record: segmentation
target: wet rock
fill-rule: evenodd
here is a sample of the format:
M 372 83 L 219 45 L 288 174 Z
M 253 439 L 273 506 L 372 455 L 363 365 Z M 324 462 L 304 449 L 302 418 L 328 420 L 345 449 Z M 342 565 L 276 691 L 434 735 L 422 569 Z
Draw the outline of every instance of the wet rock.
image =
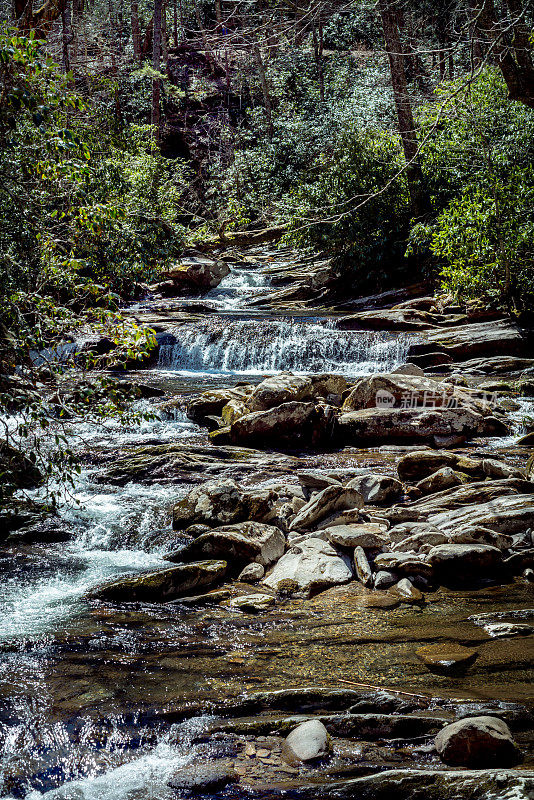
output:
M 521 755 L 512 737 L 508 726 L 499 718 L 482 716 L 463 719 L 446 726 L 435 738 L 435 747 L 440 757 L 444 763 L 454 766 L 463 766 L 473 768 L 480 767 L 502 767 L 513 766 L 521 760 Z
M 363 547 L 357 546 L 354 551 L 354 569 L 357 579 L 365 586 L 371 586 L 373 579 L 373 574 Z
M 402 578 L 396 585 L 392 587 L 391 591 L 397 593 L 403 601 L 417 603 L 424 601 L 424 596 L 420 590 L 413 585 L 409 578 Z
M 415 653 L 421 661 L 432 671 L 447 674 L 453 674 L 466 668 L 472 664 L 478 657 L 478 651 L 453 643 L 445 643 L 443 644 L 437 644 L 427 645 L 418 649 Z
M 486 577 L 495 574 L 502 565 L 502 552 L 496 548 L 488 545 L 474 544 L 446 544 L 433 547 L 428 554 L 428 562 L 439 576 L 451 579 L 462 580 L 482 576 Z
M 72 537 L 74 532 L 73 528 L 60 517 L 39 504 L 28 501 L 10 500 L 4 500 L 4 506 L 0 511 L 0 543 L 13 544 L 51 543 L 66 541 Z
M 418 574 L 430 577 L 433 572 L 433 565 L 424 556 L 420 556 L 414 552 L 391 552 L 379 554 L 375 559 L 375 565 L 376 569 L 381 569 L 400 573 L 406 575 L 411 573 Z
M 230 267 L 223 261 L 217 261 L 203 257 L 183 257 L 180 262 L 173 265 L 162 274 L 165 279 L 164 286 L 158 284 L 152 288 L 156 291 L 163 289 L 162 293 L 168 296 L 174 296 L 186 294 L 202 294 L 219 285 L 222 280 L 230 273 Z
M 513 478 L 524 479 L 525 476 L 523 472 L 504 463 L 495 459 L 483 459 L 482 464 L 483 473 L 488 477 L 494 479 L 502 479 Z
M 525 435 L 520 437 L 516 442 L 516 445 L 521 446 L 530 446 L 534 445 L 534 432 L 530 432 Z
M 282 751 L 282 756 L 285 761 L 290 764 L 313 761 L 317 759 L 323 758 L 328 755 L 332 748 L 331 740 L 327 730 L 323 723 L 319 720 L 313 719 L 303 723 L 296 728 L 289 734 L 284 743 Z
M 225 561 L 213 560 L 187 564 L 181 564 L 177 566 L 120 578 L 98 587 L 86 593 L 86 599 L 119 602 L 137 602 L 162 603 L 188 593 L 193 589 L 204 588 L 211 586 L 222 580 L 226 573 L 227 565 Z
M 226 589 L 222 589 L 218 590 L 215 590 L 208 593 L 197 595 L 181 597 L 167 602 L 166 605 L 173 606 L 173 605 L 191 607 L 200 607 L 213 604 L 218 604 L 230 597 L 230 591 Z
M 32 488 L 40 484 L 44 479 L 38 467 L 22 452 L 4 440 L 0 440 L 0 471 L 2 478 L 0 489 L 0 497 L 7 497 L 11 495 L 19 489 L 23 489 Z
M 447 369 L 454 373 L 460 373 L 463 375 L 511 375 L 515 373 L 519 373 L 526 369 L 531 369 L 534 365 L 534 359 L 509 356 L 496 356 L 492 357 L 487 357 L 471 359 L 460 363 L 452 363 L 447 366 Z
M 254 388 L 247 400 L 247 405 L 249 412 L 264 411 L 292 401 L 298 401 L 311 396 L 312 382 L 310 378 L 294 375 L 290 373 L 282 373 L 275 376 L 267 378 Z
M 225 406 L 232 401 L 238 402 L 243 402 L 247 395 L 252 389 L 252 385 L 240 387 L 219 389 L 207 391 L 190 401 L 187 407 L 187 417 L 198 424 L 203 424 L 206 417 L 213 416 L 220 416 Z
M 469 480 L 469 476 L 455 471 L 449 467 L 443 467 L 417 483 L 416 486 L 423 494 L 432 494 L 460 485 Z
M 389 539 L 384 535 L 385 531 L 384 527 L 374 523 L 361 523 L 350 525 L 340 525 L 331 527 L 324 529 L 325 536 L 330 543 L 336 546 L 348 548 L 360 547 L 366 549 L 382 549 Z
M 362 495 L 365 504 L 374 505 L 379 505 L 388 503 L 398 498 L 403 493 L 403 487 L 401 482 L 390 476 L 377 474 L 371 474 L 369 475 L 357 476 L 347 483 L 347 488 L 354 488 Z
M 262 520 L 269 514 L 276 499 L 276 494 L 270 490 L 252 489 L 244 489 L 230 479 L 207 482 L 194 489 L 182 500 L 175 505 L 173 511 L 173 530 L 183 530 L 193 524 L 204 524 L 212 527 L 249 520 Z
M 452 447 L 476 435 L 492 435 L 493 427 L 488 430 L 485 418 L 480 414 L 467 408 L 434 409 L 425 409 L 368 408 L 343 414 L 339 418 L 337 432 L 338 440 L 344 445 L 364 446 L 382 443 L 385 439 L 392 443 L 434 443 L 437 437 L 442 447 L 446 439 Z
M 373 585 L 376 590 L 383 590 L 388 589 L 398 582 L 399 578 L 399 574 L 388 570 L 382 570 L 382 569 L 375 573 Z
M 429 377 L 400 374 L 377 374 L 360 378 L 356 383 L 343 403 L 343 411 L 356 411 L 372 408 L 396 408 L 408 410 L 445 408 L 449 405 L 469 406 L 473 409 L 481 411 L 484 407 L 477 395 L 477 391 L 462 387 L 458 387 L 447 382 L 441 382 Z
M 307 471 L 303 472 L 298 472 L 297 476 L 302 487 L 307 490 L 322 490 L 330 486 L 337 486 L 342 485 L 340 481 L 321 472 L 317 471 Z
M 177 791 L 181 792 L 186 791 L 192 794 L 199 795 L 213 794 L 220 791 L 229 784 L 239 782 L 239 777 L 232 766 L 225 764 L 216 764 L 211 764 L 183 767 L 175 772 L 168 782 L 168 786 Z
M 491 357 L 505 355 L 519 356 L 528 355 L 529 343 L 517 325 L 509 320 L 504 319 L 496 321 L 482 322 L 445 329 L 426 334 L 423 342 L 411 345 L 408 352 L 408 357 L 433 349 L 438 349 L 460 360 L 465 360 L 484 356 Z
M 263 565 L 256 562 L 253 562 L 244 567 L 244 568 L 238 577 L 238 581 L 249 583 L 255 583 L 259 581 L 264 577 L 265 569 Z
M 316 538 L 310 538 L 291 548 L 282 556 L 263 583 L 276 591 L 280 584 L 288 579 L 296 582 L 299 590 L 309 596 L 314 593 L 330 586 L 346 583 L 352 579 L 353 575 L 349 559 L 345 556 L 339 554 L 329 543 Z
M 173 561 L 186 561 L 209 557 L 214 558 L 224 558 L 232 568 L 241 567 L 253 561 L 265 567 L 277 561 L 283 554 L 285 547 L 285 538 L 282 532 L 276 527 L 262 523 L 254 522 L 243 522 L 213 529 L 203 534 L 176 552 L 167 555 L 167 559 Z
M 495 532 L 482 526 L 464 527 L 456 533 L 450 533 L 448 538 L 451 544 L 484 544 L 493 546 L 501 550 L 505 550 L 511 547 L 513 542 L 512 537 Z
M 398 367 L 390 373 L 394 375 L 397 374 L 401 374 L 415 376 L 424 376 L 424 371 L 421 367 L 411 363 L 407 363 Z
M 397 469 L 400 480 L 416 482 L 428 477 L 442 468 L 447 467 L 458 472 L 481 478 L 484 476 L 481 459 L 474 459 L 452 453 L 441 452 L 430 450 L 417 450 L 406 454 L 398 462 Z
M 507 638 L 517 636 L 528 636 L 534 633 L 534 626 L 527 623 L 493 622 L 495 623 L 489 622 L 482 625 L 485 631 L 493 638 Z
M 534 507 L 532 494 L 511 494 L 507 496 L 500 496 L 503 489 L 497 486 L 495 496 L 487 498 L 489 502 L 483 502 L 486 498 L 481 498 L 481 502 L 437 513 L 429 513 L 428 522 L 447 534 L 458 534 L 462 529 L 478 526 L 486 527 L 497 532 L 511 534 L 522 531 L 534 525 Z
M 270 609 L 275 603 L 275 599 L 272 595 L 268 595 L 263 593 L 246 595 L 235 598 L 231 601 L 231 606 L 245 612 L 252 613 L 257 613 Z
M 294 531 L 310 529 L 326 517 L 330 516 L 335 512 L 347 510 L 360 510 L 364 504 L 362 496 L 356 489 L 335 485 L 326 488 L 314 496 L 300 511 L 293 520 L 290 526 L 290 530 Z
M 230 400 L 221 410 L 221 418 L 223 423 L 223 427 L 230 426 L 236 420 L 249 413 L 249 410 L 244 400 L 236 399 L 235 398 Z
M 335 419 L 334 408 L 302 402 L 288 402 L 265 411 L 252 412 L 232 422 L 230 433 L 232 442 L 241 445 L 252 445 L 270 449 L 278 447 L 293 449 L 298 446 L 315 447 L 330 440 Z
M 404 332 L 426 330 L 432 329 L 442 320 L 439 315 L 413 308 L 405 308 L 401 309 L 388 309 L 362 312 L 342 318 L 337 321 L 337 327 L 343 330 L 383 330 Z

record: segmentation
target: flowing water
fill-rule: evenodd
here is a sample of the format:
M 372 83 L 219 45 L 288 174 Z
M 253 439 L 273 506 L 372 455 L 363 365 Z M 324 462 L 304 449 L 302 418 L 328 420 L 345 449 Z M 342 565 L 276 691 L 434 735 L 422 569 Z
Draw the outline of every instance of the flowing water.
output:
M 519 590 L 488 590 L 470 598 L 444 598 L 422 611 L 398 609 L 386 616 L 379 610 L 358 610 L 349 596 L 329 606 L 311 606 L 305 611 L 294 603 L 262 618 L 246 617 L 226 608 L 193 612 L 177 606 L 95 607 L 83 600 L 85 592 L 109 577 L 162 565 L 173 504 L 190 488 L 187 484 L 128 483 L 120 488 L 102 482 L 102 471 L 119 453 L 154 444 L 207 445 L 206 434 L 179 412 L 162 415 L 126 430 L 112 420 L 99 428 L 74 424 L 68 432 L 74 446 L 89 455 L 62 515 L 75 531 L 71 541 L 48 545 L 8 545 L 0 554 L 0 799 L 53 800 L 166 800 L 177 796 L 166 784 L 174 770 L 206 754 L 201 734 L 209 723 L 209 702 L 240 694 L 244 689 L 327 683 L 337 676 L 438 691 L 446 684 L 406 657 L 406 651 L 434 636 L 437 614 L 446 614 L 452 639 L 465 627 L 465 638 L 481 639 L 474 625 L 466 626 L 467 617 L 485 610 L 493 601 L 506 609 L 524 601 Z M 328 319 L 246 315 L 247 301 L 271 290 L 266 274 L 236 266 L 222 284 L 203 299 L 218 314 L 175 329 L 176 344 L 161 347 L 158 368 L 143 374 L 143 380 L 184 398 L 211 385 L 218 387 L 284 370 L 313 373 L 332 372 L 353 376 L 388 370 L 405 361 L 408 337 L 338 331 Z M 498 677 L 493 668 L 502 656 L 497 642 L 494 656 L 469 689 L 478 696 L 508 699 L 528 684 L 519 645 L 514 674 L 503 663 Z M 356 468 L 377 462 L 377 454 L 342 453 L 343 463 Z M 302 462 L 311 466 L 336 464 L 334 455 Z M 466 689 L 460 680 L 452 689 L 460 696 Z

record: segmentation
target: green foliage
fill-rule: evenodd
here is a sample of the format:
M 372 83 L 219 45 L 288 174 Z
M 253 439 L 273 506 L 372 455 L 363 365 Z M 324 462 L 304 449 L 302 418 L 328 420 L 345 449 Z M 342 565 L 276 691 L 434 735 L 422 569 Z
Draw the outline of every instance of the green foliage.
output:
M 290 240 L 299 245 L 310 245 L 336 253 L 340 262 L 347 268 L 353 287 L 386 286 L 399 265 L 403 265 L 404 241 L 409 221 L 409 199 L 404 178 L 401 173 L 402 160 L 397 137 L 369 131 L 365 134 L 352 129 L 343 136 L 332 153 L 318 158 L 309 174 L 309 181 L 294 192 Z
M 423 110 L 421 117 L 423 134 L 429 136 L 423 152 L 423 166 L 438 214 L 434 222 L 414 229 L 411 236 L 412 249 L 428 249 L 441 262 L 443 287 L 460 297 L 481 298 L 492 301 L 528 305 L 534 297 L 533 279 L 534 274 L 534 111 L 520 104 L 509 101 L 503 80 L 497 71 L 488 68 L 472 84 L 449 83 L 439 88 L 435 104 Z

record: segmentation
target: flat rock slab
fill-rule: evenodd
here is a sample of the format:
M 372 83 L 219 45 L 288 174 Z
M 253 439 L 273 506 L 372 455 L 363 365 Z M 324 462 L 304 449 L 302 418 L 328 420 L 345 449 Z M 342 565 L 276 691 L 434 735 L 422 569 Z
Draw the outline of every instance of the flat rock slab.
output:
M 431 670 L 439 673 L 450 674 L 466 668 L 475 662 L 478 656 L 478 652 L 473 649 L 465 647 L 459 644 L 451 643 L 427 645 L 418 649 L 416 652 L 417 657 Z
M 139 602 L 162 603 L 186 594 L 193 589 L 210 587 L 222 579 L 226 573 L 227 565 L 225 561 L 214 560 L 185 564 L 180 564 L 176 566 L 124 577 L 101 586 L 87 593 L 85 599 L 122 602 Z
M 528 355 L 528 342 L 518 326 L 510 320 L 502 319 L 465 325 L 432 332 L 426 334 L 424 343 L 413 344 L 408 350 L 408 358 L 426 351 L 439 349 L 456 358 L 462 360 L 472 359 L 478 356 L 510 355 L 515 356 Z

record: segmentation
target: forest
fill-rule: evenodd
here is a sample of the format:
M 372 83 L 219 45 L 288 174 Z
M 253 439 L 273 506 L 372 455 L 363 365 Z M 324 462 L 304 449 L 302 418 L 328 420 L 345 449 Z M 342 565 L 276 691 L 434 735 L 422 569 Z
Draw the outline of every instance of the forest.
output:
M 534 1 L 523 0 L 0 0 L 0 800 L 173 800 L 177 798 L 392 800 L 528 800 L 534 791 L 532 679 L 534 540 Z

